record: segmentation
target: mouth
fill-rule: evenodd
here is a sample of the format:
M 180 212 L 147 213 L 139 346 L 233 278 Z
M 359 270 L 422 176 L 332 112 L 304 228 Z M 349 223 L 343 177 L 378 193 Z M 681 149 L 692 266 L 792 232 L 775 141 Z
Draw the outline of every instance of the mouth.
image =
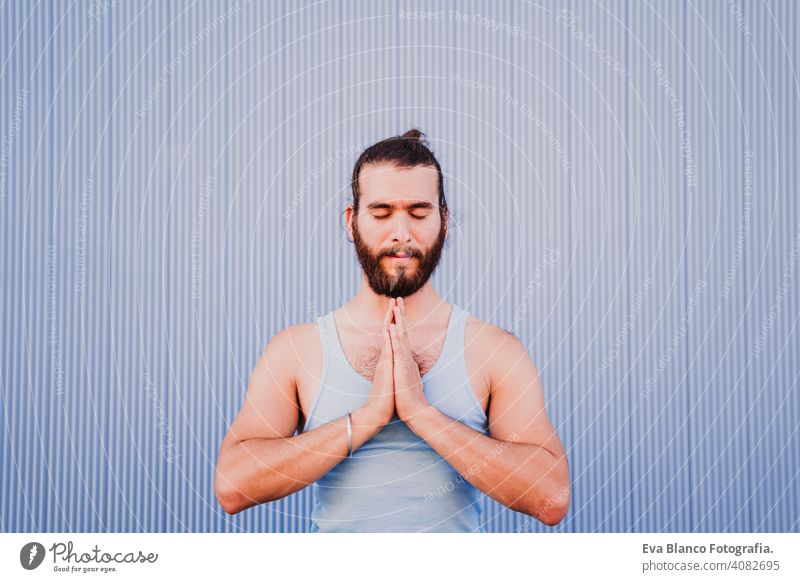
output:
M 387 255 L 387 258 L 397 261 L 407 261 L 413 258 L 413 256 L 409 254 L 405 253 L 397 253 L 393 254 Z

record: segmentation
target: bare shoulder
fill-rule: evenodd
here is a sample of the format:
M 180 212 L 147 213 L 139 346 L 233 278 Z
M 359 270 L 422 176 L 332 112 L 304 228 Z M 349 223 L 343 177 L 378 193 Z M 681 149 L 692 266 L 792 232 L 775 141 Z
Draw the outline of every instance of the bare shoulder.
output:
M 282 341 L 302 353 L 309 342 L 313 343 L 319 339 L 316 322 L 307 322 L 291 325 L 281 330 L 278 335 L 282 335 Z
M 483 321 L 470 313 L 466 323 L 465 339 L 467 346 L 467 351 L 475 355 L 477 360 L 482 360 L 483 365 L 497 365 L 498 361 L 501 365 L 509 358 L 519 357 L 522 352 L 527 353 L 525 346 L 514 334 L 494 324 Z
M 495 341 L 505 339 L 518 340 L 514 334 L 494 324 L 481 320 L 470 313 L 467 319 L 467 335 L 471 333 L 476 341 Z
M 283 328 L 272 337 L 262 353 L 259 364 L 268 364 L 272 367 L 282 367 L 287 374 L 296 380 L 301 373 L 303 366 L 308 365 L 320 352 L 320 341 L 316 323 L 300 323 Z
M 487 386 L 491 392 L 497 387 L 499 380 L 507 376 L 513 370 L 522 368 L 529 373 L 535 373 L 535 367 L 532 362 L 525 346 L 514 334 L 494 324 L 481 320 L 470 313 L 466 323 L 465 340 L 465 352 L 471 369 Z
M 274 336 L 265 350 L 258 367 L 262 369 L 266 366 L 270 368 L 279 368 L 286 383 L 290 384 L 293 390 L 293 400 L 298 403 L 303 414 L 307 413 L 318 387 L 323 366 L 323 356 L 322 343 L 316 322 L 307 322 L 289 326 L 283 329 Z

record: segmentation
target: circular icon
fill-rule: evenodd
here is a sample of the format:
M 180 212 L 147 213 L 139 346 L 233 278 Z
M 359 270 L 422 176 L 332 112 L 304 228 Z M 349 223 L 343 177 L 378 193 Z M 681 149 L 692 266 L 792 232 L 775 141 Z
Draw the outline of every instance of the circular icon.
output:
M 23 568 L 27 570 L 32 570 L 38 567 L 43 562 L 45 555 L 45 549 L 43 545 L 37 542 L 29 542 L 23 546 L 20 552 L 20 562 Z

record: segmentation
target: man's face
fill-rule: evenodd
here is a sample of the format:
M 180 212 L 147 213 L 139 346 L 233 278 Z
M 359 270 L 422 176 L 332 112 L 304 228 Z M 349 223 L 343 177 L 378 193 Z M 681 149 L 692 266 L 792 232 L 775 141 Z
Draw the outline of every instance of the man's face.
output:
M 446 234 L 446 221 L 442 220 L 438 204 L 438 171 L 433 167 L 417 166 L 410 168 L 400 168 L 388 163 L 364 165 L 359 175 L 360 192 L 359 211 L 356 215 L 348 208 L 348 220 L 351 224 L 357 255 L 369 285 L 375 293 L 389 297 L 405 297 L 413 294 L 425 285 L 439 263 Z

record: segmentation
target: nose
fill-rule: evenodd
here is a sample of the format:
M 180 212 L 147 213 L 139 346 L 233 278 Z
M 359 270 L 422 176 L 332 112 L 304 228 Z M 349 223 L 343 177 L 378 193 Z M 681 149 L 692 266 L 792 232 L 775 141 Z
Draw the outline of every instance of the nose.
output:
M 404 215 L 404 213 L 397 213 L 396 215 L 392 220 L 392 242 L 406 243 L 411 241 L 411 237 L 408 220 Z

